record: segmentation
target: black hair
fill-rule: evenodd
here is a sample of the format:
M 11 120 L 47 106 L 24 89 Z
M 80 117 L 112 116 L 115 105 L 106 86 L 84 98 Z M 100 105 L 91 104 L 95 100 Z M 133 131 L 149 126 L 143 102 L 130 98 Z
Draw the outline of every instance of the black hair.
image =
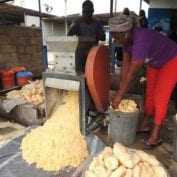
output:
M 125 7 L 123 10 L 123 14 L 126 15 L 130 15 L 130 13 L 129 8 Z
M 87 8 L 94 11 L 94 7 L 92 1 L 88 0 L 85 0 L 82 5 L 82 8 Z

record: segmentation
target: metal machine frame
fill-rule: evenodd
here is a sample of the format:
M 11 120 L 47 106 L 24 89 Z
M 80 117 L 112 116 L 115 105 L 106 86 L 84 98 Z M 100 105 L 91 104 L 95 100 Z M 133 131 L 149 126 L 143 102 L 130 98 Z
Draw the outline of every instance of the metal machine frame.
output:
M 79 102 L 80 120 L 80 129 L 82 134 L 85 135 L 86 135 L 87 131 L 86 129 L 87 125 L 87 115 L 86 117 L 90 104 L 91 100 L 87 87 L 84 74 L 78 75 L 71 75 L 63 73 L 60 73 L 53 71 L 46 72 L 48 71 L 44 72 L 43 71 L 44 90 L 46 105 L 46 116 L 47 118 L 50 117 L 52 110 L 54 107 L 56 103 L 57 100 L 58 102 L 58 97 L 54 96 L 57 94 L 57 90 L 61 90 L 59 89 L 65 90 L 69 90 L 78 91 L 79 93 Z

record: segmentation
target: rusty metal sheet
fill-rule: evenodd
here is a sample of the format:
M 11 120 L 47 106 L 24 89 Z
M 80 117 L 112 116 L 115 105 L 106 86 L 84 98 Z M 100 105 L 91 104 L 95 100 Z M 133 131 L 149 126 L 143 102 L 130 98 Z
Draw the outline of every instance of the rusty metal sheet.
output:
M 89 52 L 86 63 L 85 73 L 86 77 L 86 81 L 92 98 L 95 104 L 96 108 L 98 112 L 104 112 L 107 108 L 109 104 L 109 99 L 110 79 L 110 56 L 108 48 L 105 46 L 94 46 Z

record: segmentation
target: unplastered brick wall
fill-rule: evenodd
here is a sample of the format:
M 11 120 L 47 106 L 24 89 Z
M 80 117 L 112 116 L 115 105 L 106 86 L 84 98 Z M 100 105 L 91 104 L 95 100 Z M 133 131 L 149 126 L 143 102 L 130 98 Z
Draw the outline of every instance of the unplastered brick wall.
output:
M 36 28 L 26 27 L 16 26 L 12 26 L 0 25 L 0 70 L 2 70 L 10 67 L 21 66 L 25 67 L 27 70 L 32 72 L 34 76 L 35 77 L 41 75 L 43 70 L 42 50 L 40 29 Z

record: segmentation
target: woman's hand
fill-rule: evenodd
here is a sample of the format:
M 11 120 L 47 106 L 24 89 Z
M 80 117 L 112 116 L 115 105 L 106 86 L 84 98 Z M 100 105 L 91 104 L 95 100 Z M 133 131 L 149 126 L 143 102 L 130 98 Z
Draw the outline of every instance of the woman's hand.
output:
M 113 109 L 117 109 L 120 102 L 122 98 L 115 94 L 112 99 L 111 101 L 111 105 Z

